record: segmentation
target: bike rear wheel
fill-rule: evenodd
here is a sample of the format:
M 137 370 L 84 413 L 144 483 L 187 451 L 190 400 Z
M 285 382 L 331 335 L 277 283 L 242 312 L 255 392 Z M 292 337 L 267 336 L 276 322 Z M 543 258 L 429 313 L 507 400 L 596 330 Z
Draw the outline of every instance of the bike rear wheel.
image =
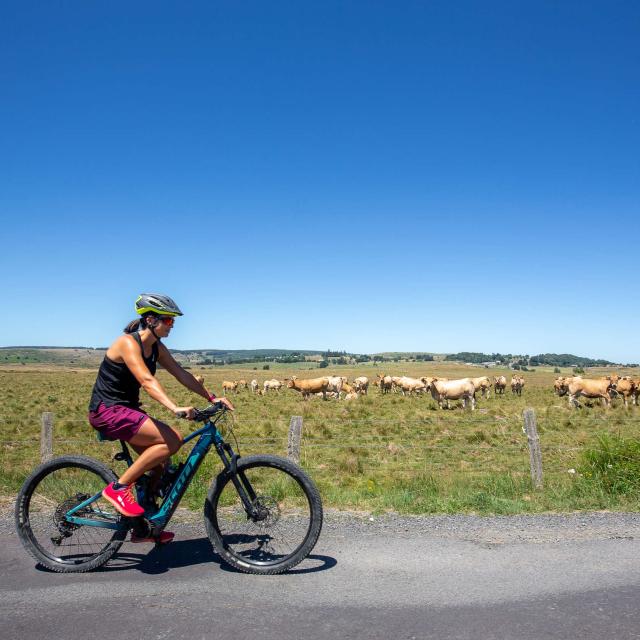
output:
M 320 533 L 323 515 L 320 495 L 313 481 L 297 466 L 285 459 L 274 456 L 258 455 L 239 459 L 237 465 L 237 477 L 249 495 L 255 511 L 254 517 L 249 516 L 228 471 L 223 471 L 212 484 L 205 505 L 205 522 L 209 538 L 216 552 L 229 564 L 240 571 L 257 574 L 274 574 L 281 573 L 295 566 L 308 556 L 316 543 Z
M 77 517 L 121 526 L 119 530 L 94 526 L 69 523 L 64 517 L 68 511 L 101 491 L 109 483 L 117 479 L 113 471 L 98 461 L 82 456 L 64 456 L 52 460 L 38 467 L 24 483 L 18 496 L 15 513 L 18 536 L 26 549 L 41 565 L 55 572 L 73 573 L 90 571 L 105 564 L 120 548 L 127 533 L 122 516 L 102 497 L 75 513 Z

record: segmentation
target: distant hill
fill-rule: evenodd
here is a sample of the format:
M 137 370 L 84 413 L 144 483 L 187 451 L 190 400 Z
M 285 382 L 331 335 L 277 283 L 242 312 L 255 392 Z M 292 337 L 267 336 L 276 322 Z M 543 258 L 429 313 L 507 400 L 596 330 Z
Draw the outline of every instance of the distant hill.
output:
M 428 362 L 442 360 L 478 364 L 495 362 L 502 365 L 572 367 L 611 366 L 618 364 L 607 360 L 582 357 L 569 354 L 539 354 L 535 356 L 476 352 L 463 352 L 448 354 L 438 354 L 431 352 L 382 352 L 371 354 L 353 354 L 341 351 L 302 350 L 284 349 L 258 349 L 236 350 L 214 349 L 195 349 L 193 350 L 170 350 L 176 359 L 185 366 L 214 366 L 260 362 L 273 362 L 292 363 L 313 360 L 329 360 L 330 364 L 350 364 L 358 362 L 376 361 L 385 362 L 407 360 Z M 30 346 L 0 347 L 0 364 L 49 364 L 53 365 L 96 368 L 101 363 L 107 347 L 93 348 L 79 347 Z
M 503 364 L 515 364 L 533 367 L 543 365 L 558 367 L 581 367 L 604 366 L 612 366 L 618 364 L 604 359 L 596 359 L 578 356 L 571 354 L 556 354 L 552 353 L 540 354 L 534 356 L 496 353 L 489 354 L 478 352 L 460 352 L 453 354 L 447 354 L 444 360 L 451 361 L 456 361 L 477 364 L 492 362 Z
M 172 350 L 171 354 L 184 365 L 220 365 L 233 363 L 237 364 L 249 362 L 303 362 L 307 359 L 322 359 L 321 351 L 315 350 L 268 349 L 240 350 L 206 349 L 190 350 Z M 90 367 L 97 367 L 102 360 L 106 351 L 106 347 L 96 348 L 76 347 L 28 346 L 17 346 L 15 347 L 0 347 L 0 364 L 49 364 L 65 366 Z

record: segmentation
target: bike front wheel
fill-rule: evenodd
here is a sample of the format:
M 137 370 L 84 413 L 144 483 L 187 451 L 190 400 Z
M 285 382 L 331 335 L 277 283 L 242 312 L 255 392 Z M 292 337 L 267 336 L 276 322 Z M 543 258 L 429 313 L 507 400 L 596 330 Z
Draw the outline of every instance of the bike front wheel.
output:
M 106 563 L 118 550 L 122 544 L 127 532 L 122 516 L 101 496 L 93 502 L 75 512 L 74 516 L 96 524 L 75 524 L 67 520 L 66 513 L 99 493 L 107 484 L 117 479 L 113 471 L 100 462 L 84 456 L 64 456 L 52 460 L 38 467 L 24 483 L 17 499 L 15 512 L 17 533 L 24 547 L 41 565 L 55 572 L 73 573 L 90 571 Z
M 277 574 L 294 567 L 307 557 L 315 545 L 321 531 L 323 514 L 320 495 L 313 481 L 298 467 L 286 459 L 267 455 L 258 455 L 238 459 L 236 475 L 224 470 L 212 484 L 205 505 L 205 522 L 209 538 L 216 552 L 229 564 L 240 571 L 257 574 Z M 239 482 L 251 505 L 248 511 L 233 481 Z

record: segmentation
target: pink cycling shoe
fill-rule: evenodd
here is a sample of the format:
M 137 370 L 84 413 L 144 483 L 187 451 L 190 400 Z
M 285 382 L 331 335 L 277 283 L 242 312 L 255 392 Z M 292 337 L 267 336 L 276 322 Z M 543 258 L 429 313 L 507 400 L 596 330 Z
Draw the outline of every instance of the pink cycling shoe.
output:
M 114 489 L 113 484 L 115 483 L 110 483 L 102 492 L 103 497 L 108 501 L 123 515 L 130 517 L 136 517 L 144 515 L 144 510 L 137 502 L 133 494 L 133 485 L 129 485 L 120 489 Z
M 150 536 L 146 537 L 140 537 L 132 533 L 130 542 L 135 543 L 151 542 L 159 544 L 166 544 L 170 542 L 174 539 L 175 535 L 173 532 L 166 531 L 162 531 L 159 538 L 154 537 Z

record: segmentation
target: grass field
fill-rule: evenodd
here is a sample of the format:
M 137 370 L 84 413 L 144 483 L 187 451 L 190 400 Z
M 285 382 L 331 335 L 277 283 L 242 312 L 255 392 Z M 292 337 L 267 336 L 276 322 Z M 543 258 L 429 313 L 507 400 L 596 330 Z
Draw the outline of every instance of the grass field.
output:
M 315 400 L 303 401 L 297 392 L 286 390 L 260 397 L 243 390 L 231 398 L 237 406 L 235 431 L 243 454 L 262 452 L 285 454 L 290 416 L 304 416 L 302 463 L 319 485 L 326 505 L 333 507 L 376 512 L 391 510 L 407 513 L 442 513 L 447 512 L 506 513 L 598 509 L 638 510 L 640 506 L 640 407 L 625 409 L 619 399 L 609 411 L 595 404 L 576 411 L 552 393 L 553 370 L 541 368 L 524 374 L 527 383 L 521 397 L 513 396 L 508 388 L 503 397 L 478 398 L 477 411 L 440 410 L 430 396 L 404 397 L 398 394 L 381 395 L 371 386 L 369 396 L 351 402 Z M 86 408 L 96 373 L 93 369 L 20 365 L 0 367 L 0 492 L 5 500 L 14 495 L 27 474 L 39 461 L 40 416 L 44 410 L 55 413 L 54 454 L 83 453 L 109 461 L 118 447 L 111 443 L 98 444 L 86 419 Z M 367 365 L 308 370 L 311 365 L 272 365 L 268 372 L 251 365 L 192 370 L 204 376 L 208 387 L 219 393 L 222 379 L 281 378 L 295 374 L 302 378 L 331 374 L 375 378 L 375 374 L 454 377 L 505 374 L 510 380 L 510 371 L 497 369 L 488 370 L 445 362 L 421 363 L 398 363 L 385 367 Z M 536 411 L 543 455 L 544 488 L 534 491 L 530 480 L 527 442 L 522 430 L 522 410 L 531 405 Z M 198 510 L 219 463 L 213 452 L 186 495 L 187 505 Z M 178 403 L 202 405 L 198 399 L 161 371 L 158 377 Z M 179 421 L 142 394 L 150 414 L 178 426 L 186 434 L 193 425 Z M 590 369 L 586 375 L 594 377 L 611 372 L 607 369 Z

